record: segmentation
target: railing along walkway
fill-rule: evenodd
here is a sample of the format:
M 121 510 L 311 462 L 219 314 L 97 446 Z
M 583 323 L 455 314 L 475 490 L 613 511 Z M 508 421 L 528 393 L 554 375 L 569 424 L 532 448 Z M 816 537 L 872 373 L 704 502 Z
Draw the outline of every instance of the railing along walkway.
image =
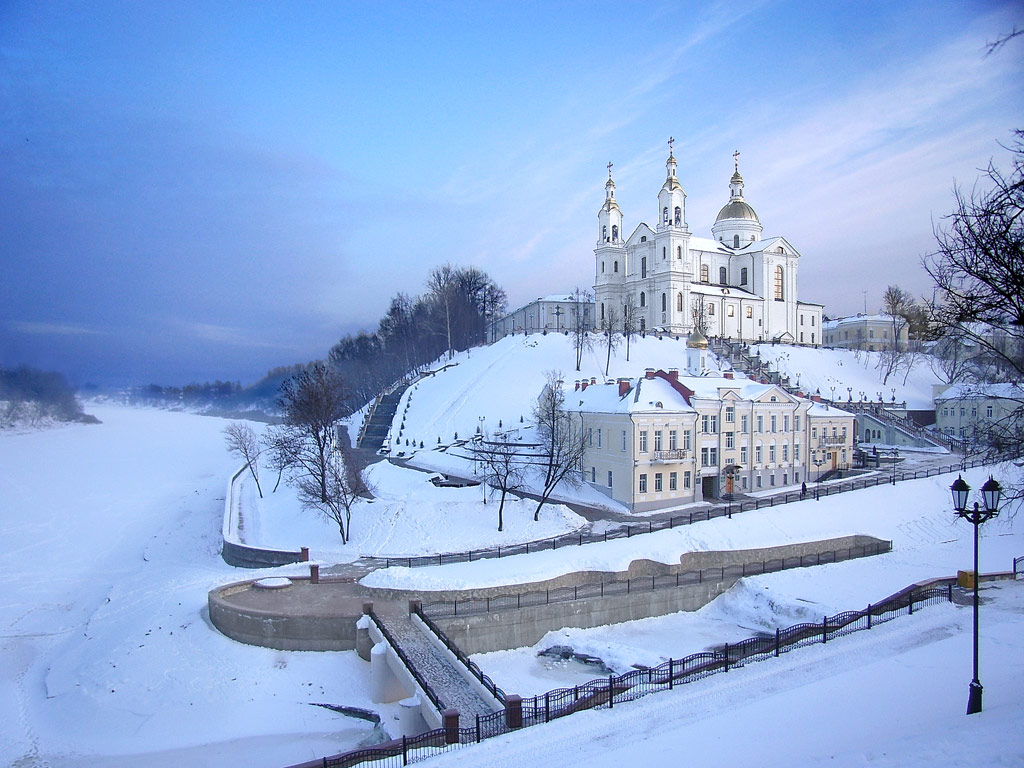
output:
M 939 475 L 981 466 L 991 462 L 965 459 L 949 465 L 860 476 L 823 485 L 808 484 L 807 492 L 791 491 L 763 497 L 720 504 L 684 513 L 667 512 L 636 523 L 629 523 L 597 533 L 574 533 L 518 544 L 466 551 L 415 556 L 381 556 L 365 558 L 365 562 L 377 568 L 397 566 L 420 567 L 458 563 L 490 558 L 498 558 L 564 548 L 647 534 L 717 518 L 731 518 L 740 513 L 818 498 L 871 487 Z
M 418 682 L 428 690 L 428 695 L 436 696 L 436 704 L 442 711 L 447 708 L 457 709 L 463 717 L 473 718 L 477 715 L 491 715 L 495 711 L 443 654 L 439 648 L 414 624 L 408 615 L 386 615 L 376 614 L 376 620 L 387 630 L 384 636 L 401 650 L 401 656 Z

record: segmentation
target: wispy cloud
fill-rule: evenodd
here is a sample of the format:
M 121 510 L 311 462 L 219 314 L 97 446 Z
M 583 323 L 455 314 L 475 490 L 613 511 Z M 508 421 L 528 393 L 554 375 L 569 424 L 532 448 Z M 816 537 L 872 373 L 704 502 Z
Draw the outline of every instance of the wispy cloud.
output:
M 106 332 L 90 327 L 76 324 L 21 321 L 15 321 L 11 323 L 13 329 L 24 334 L 44 336 L 82 336 L 99 335 Z
M 194 338 L 214 343 L 247 348 L 273 348 L 279 346 L 260 337 L 257 332 L 234 327 L 205 323 L 192 322 L 185 324 L 188 334 Z

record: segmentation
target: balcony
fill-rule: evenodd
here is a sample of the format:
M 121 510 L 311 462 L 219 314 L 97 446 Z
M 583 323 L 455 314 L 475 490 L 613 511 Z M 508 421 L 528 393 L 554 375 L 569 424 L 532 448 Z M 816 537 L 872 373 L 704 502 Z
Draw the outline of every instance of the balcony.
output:
M 818 444 L 818 448 L 841 447 L 847 444 L 847 438 L 841 435 L 835 436 L 826 436 L 819 437 Z
M 684 449 L 675 449 L 673 450 L 662 450 L 653 452 L 652 463 L 664 463 L 684 460 L 688 458 L 689 451 Z

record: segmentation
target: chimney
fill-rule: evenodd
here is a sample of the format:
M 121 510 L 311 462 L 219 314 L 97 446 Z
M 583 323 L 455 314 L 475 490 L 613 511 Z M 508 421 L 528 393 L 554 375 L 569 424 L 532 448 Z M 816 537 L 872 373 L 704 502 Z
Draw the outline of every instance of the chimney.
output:
M 585 391 L 585 390 L 589 384 L 588 380 L 583 380 L 580 385 L 580 391 Z
M 819 403 L 821 402 L 821 397 L 818 395 L 812 395 L 810 399 L 814 402 Z
M 580 382 L 579 380 L 575 380 L 574 392 L 575 391 L 579 391 L 580 389 Z
M 675 368 L 671 368 L 668 372 L 669 379 L 673 381 L 678 381 L 679 377 L 679 371 Z
M 621 378 L 618 381 L 618 393 L 619 397 L 625 396 L 630 390 L 630 380 Z
M 651 368 L 645 368 L 645 379 L 651 379 L 655 378 L 655 369 Z
M 724 378 L 729 380 L 733 380 L 734 376 L 733 372 L 725 372 L 724 374 Z
M 592 385 L 596 385 L 596 377 L 592 377 L 590 381 L 591 386 Z

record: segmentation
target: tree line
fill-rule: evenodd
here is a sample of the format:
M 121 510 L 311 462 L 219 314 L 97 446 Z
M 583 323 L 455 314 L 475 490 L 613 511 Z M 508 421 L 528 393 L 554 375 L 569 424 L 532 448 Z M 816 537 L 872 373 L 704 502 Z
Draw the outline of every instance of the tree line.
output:
M 75 395 L 75 390 L 60 372 L 44 371 L 26 366 L 20 366 L 15 368 L 0 368 L 0 427 L 8 427 L 21 423 L 37 425 L 46 420 L 96 422 L 95 417 L 85 415 Z
M 423 294 L 414 297 L 400 292 L 393 296 L 385 314 L 380 320 L 376 331 L 346 335 L 329 350 L 327 362 L 344 376 L 353 410 L 359 408 L 397 380 L 444 355 L 450 358 L 457 352 L 486 342 L 486 325 L 504 313 L 507 305 L 506 292 L 481 270 L 475 267 L 461 267 L 445 264 L 430 271 Z

